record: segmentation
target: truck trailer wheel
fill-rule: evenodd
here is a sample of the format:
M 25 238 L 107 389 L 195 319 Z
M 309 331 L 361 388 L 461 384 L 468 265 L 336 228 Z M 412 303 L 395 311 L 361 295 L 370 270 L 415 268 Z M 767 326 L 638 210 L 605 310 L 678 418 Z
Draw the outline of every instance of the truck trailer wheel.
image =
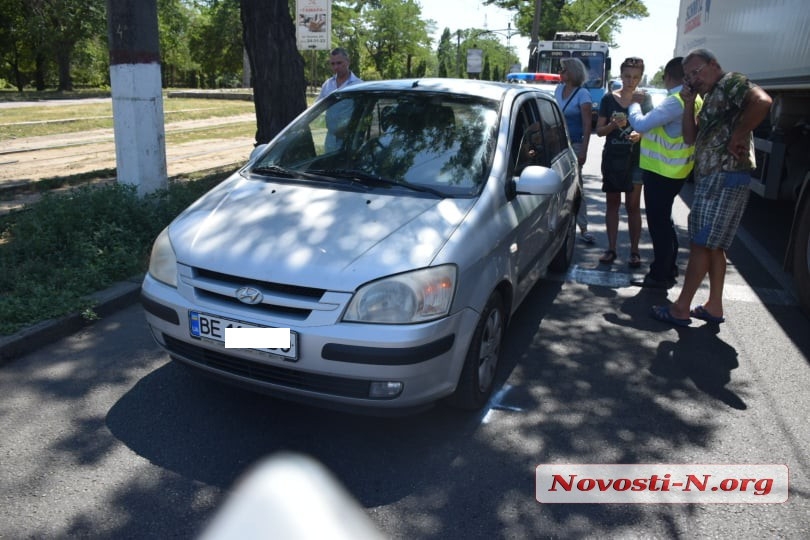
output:
M 806 315 L 810 317 L 810 198 L 805 197 L 805 202 L 799 210 L 798 220 L 796 222 L 794 243 L 793 264 L 793 275 L 799 297 L 801 308 Z

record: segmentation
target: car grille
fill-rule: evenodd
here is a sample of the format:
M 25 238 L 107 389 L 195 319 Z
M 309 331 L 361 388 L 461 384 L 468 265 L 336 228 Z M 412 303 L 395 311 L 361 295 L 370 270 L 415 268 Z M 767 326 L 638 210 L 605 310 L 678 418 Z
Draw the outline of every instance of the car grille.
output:
M 192 283 L 196 295 L 203 300 L 214 300 L 238 306 L 239 310 L 243 310 L 301 321 L 306 320 L 315 309 L 323 309 L 320 300 L 326 291 L 322 289 L 276 283 L 229 275 L 200 268 L 194 268 L 194 278 Z M 234 296 L 234 292 L 239 288 L 247 285 L 257 287 L 261 290 L 264 296 L 262 303 L 255 305 L 248 305 L 241 302 Z
M 314 374 L 277 366 L 273 366 L 236 357 L 181 341 L 164 334 L 163 338 L 168 351 L 196 364 L 260 382 L 291 388 L 345 397 L 369 399 L 370 381 Z

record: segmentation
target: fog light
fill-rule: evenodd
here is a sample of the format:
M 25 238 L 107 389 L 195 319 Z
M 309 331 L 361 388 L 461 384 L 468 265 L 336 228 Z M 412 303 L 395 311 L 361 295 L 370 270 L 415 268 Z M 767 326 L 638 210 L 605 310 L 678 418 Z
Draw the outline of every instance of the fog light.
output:
M 369 394 L 370 398 L 393 398 L 399 395 L 403 388 L 403 384 L 400 382 L 386 381 L 372 381 L 370 385 Z

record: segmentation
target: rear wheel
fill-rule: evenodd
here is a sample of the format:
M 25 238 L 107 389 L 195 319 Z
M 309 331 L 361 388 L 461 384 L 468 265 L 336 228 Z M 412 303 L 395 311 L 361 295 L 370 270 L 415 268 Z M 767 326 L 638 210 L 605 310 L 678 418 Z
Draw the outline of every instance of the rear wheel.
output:
M 492 391 L 499 358 L 500 349 L 505 329 L 506 316 L 503 301 L 499 292 L 495 290 L 490 297 L 482 313 L 472 339 L 456 390 L 447 400 L 451 405 L 460 408 L 472 410 L 481 408 L 487 401 Z

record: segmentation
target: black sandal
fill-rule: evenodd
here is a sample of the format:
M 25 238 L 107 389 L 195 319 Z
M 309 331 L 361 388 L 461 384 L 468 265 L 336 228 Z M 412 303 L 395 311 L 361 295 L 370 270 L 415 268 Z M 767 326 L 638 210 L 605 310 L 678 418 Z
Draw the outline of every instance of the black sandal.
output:
M 632 252 L 628 263 L 628 266 L 632 268 L 638 268 L 640 267 L 642 262 L 640 254 L 636 252 Z
M 599 260 L 600 263 L 607 264 L 612 264 L 615 260 L 617 256 L 615 250 L 607 250 Z

